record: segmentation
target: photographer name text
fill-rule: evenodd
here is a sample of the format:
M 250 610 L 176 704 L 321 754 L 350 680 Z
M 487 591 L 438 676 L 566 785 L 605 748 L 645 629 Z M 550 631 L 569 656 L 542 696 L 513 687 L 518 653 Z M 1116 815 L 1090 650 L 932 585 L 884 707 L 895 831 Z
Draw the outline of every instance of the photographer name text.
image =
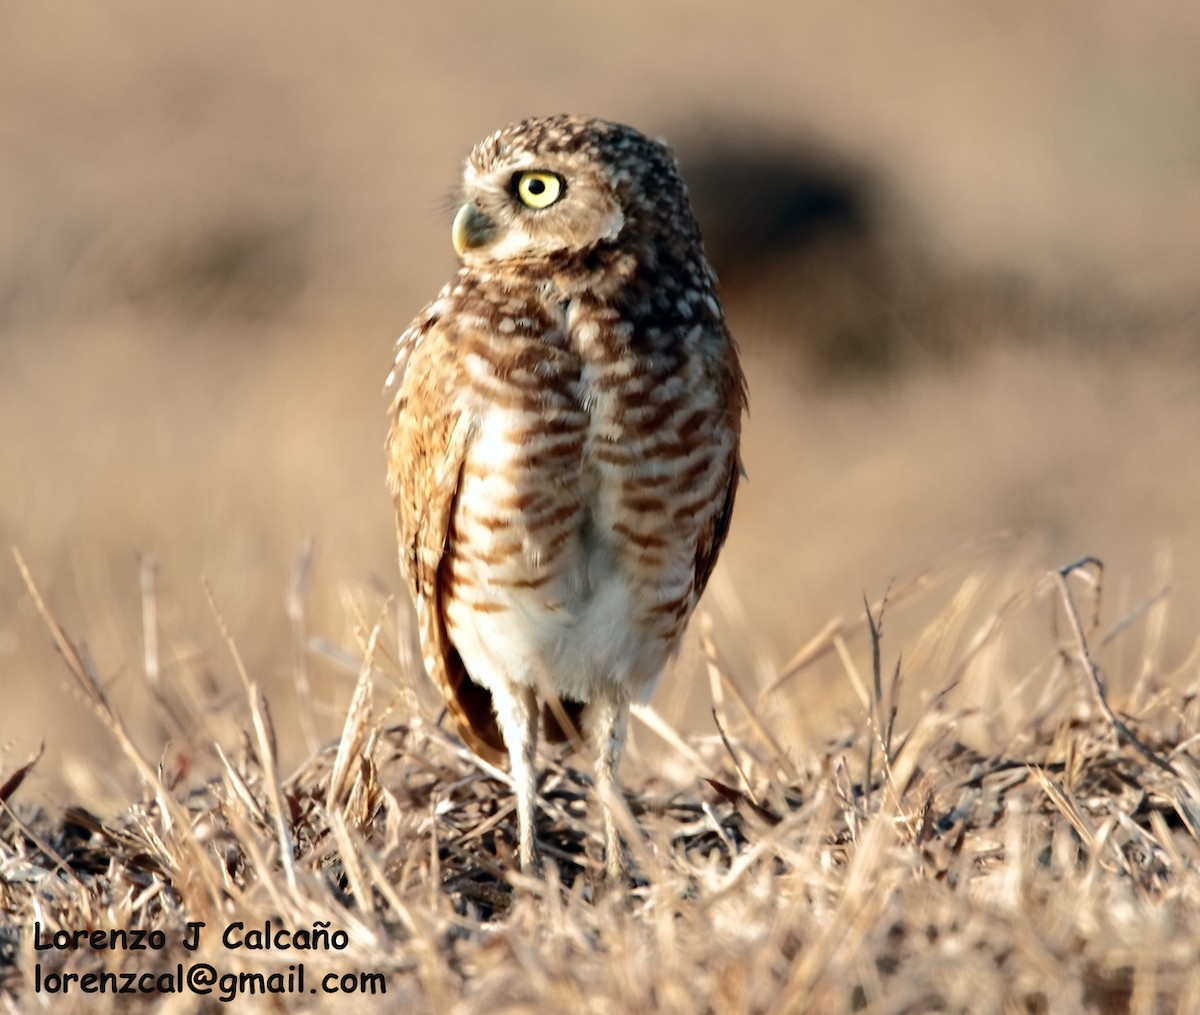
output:
M 314 922 L 311 927 L 296 929 L 278 926 L 267 920 L 260 926 L 248 927 L 241 921 L 228 924 L 221 934 L 221 944 L 228 950 L 244 949 L 251 951 L 342 951 L 349 945 L 348 933 L 342 929 L 330 930 L 331 924 L 325 921 Z M 69 951 L 87 949 L 95 951 L 162 951 L 170 945 L 170 939 L 164 931 L 157 929 L 84 929 L 45 931 L 36 920 L 33 927 L 33 946 L 36 951 Z M 179 943 L 188 951 L 196 951 L 200 946 L 206 922 L 192 921 L 187 923 Z

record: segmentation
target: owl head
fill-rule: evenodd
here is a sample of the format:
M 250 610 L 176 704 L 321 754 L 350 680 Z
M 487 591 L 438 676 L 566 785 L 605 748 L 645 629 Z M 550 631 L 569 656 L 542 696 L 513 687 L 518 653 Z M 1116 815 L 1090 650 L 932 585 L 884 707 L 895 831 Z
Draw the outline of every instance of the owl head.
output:
M 455 249 L 468 267 L 560 261 L 620 242 L 624 251 L 641 249 L 651 254 L 660 241 L 676 243 L 698 239 L 685 189 L 669 149 L 629 127 L 589 117 L 564 115 L 524 120 L 497 131 L 475 147 L 465 165 L 462 204 L 451 230 Z

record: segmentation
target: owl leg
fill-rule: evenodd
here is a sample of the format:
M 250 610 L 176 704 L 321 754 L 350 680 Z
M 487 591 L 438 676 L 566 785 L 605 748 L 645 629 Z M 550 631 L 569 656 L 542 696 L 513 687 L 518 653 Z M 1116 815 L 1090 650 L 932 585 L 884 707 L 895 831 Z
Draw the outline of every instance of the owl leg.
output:
M 614 808 L 620 807 L 616 774 L 627 731 L 629 704 L 622 696 L 611 693 L 601 693 L 588 704 L 581 717 L 583 734 L 594 761 L 596 789 L 600 800 L 604 820 L 606 872 L 609 878 L 620 877 L 624 868 L 624 857 Z
M 500 688 L 493 687 L 492 692 L 497 718 L 510 758 L 510 772 L 516 795 L 519 840 L 518 854 L 521 871 L 531 874 L 541 874 L 541 859 L 535 842 L 536 756 L 538 710 L 534 688 L 502 684 Z

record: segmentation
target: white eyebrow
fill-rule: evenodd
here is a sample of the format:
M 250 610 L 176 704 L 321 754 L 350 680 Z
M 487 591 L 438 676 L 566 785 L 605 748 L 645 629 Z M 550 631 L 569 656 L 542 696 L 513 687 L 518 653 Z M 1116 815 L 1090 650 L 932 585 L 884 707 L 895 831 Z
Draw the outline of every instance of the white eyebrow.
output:
M 466 164 L 464 174 L 464 183 L 469 187 L 473 186 L 483 189 L 501 190 L 507 188 L 508 178 L 512 172 L 530 168 L 539 164 L 534 154 L 527 151 L 521 151 L 512 158 L 505 160 L 502 166 L 497 166 L 487 172 L 480 172 L 469 160 Z M 503 182 L 498 186 L 499 180 Z

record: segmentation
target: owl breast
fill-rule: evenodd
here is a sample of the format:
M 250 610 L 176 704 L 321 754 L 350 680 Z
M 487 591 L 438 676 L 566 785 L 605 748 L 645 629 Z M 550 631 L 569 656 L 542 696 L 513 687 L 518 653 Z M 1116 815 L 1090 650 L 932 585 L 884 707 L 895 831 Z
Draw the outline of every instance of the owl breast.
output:
M 629 697 L 647 694 L 678 643 L 696 599 L 697 542 L 721 502 L 721 488 L 732 466 L 737 436 L 722 433 L 718 388 L 708 376 L 704 349 L 715 340 L 697 323 L 635 332 L 602 303 L 582 298 L 549 309 L 535 304 L 505 318 L 484 337 L 474 331 L 462 358 L 467 380 L 464 410 L 473 427 L 445 548 L 443 599 L 447 629 L 472 678 L 488 686 L 494 679 L 552 689 L 561 697 L 586 702 L 603 683 L 618 683 Z

